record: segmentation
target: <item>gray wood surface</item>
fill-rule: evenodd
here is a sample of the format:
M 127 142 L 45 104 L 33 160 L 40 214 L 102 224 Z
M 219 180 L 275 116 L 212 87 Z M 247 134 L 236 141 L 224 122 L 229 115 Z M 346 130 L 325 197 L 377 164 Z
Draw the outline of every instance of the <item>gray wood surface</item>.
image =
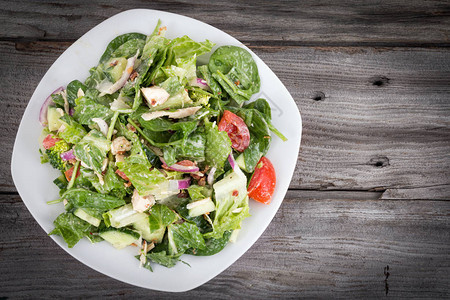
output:
M 449 298 L 450 294 L 450 197 L 450 55 L 449 49 L 450 7 L 447 1 L 313 1 L 260 1 L 256 3 L 237 1 L 157 1 L 149 3 L 136 1 L 98 1 L 48 2 L 0 1 L 0 87 L 2 108 L 0 112 L 0 217 L 0 297 L 107 297 L 214 298 L 383 297 Z M 180 13 L 208 23 L 231 34 L 242 41 L 266 62 L 286 86 L 295 100 L 303 118 L 303 137 L 295 173 L 288 193 L 278 213 L 263 235 L 247 253 L 219 276 L 195 290 L 182 294 L 172 294 L 145 290 L 119 282 L 90 269 L 68 255 L 50 239 L 34 220 L 17 194 L 10 173 L 10 159 L 16 132 L 23 112 L 35 88 L 48 68 L 71 43 L 99 22 L 123 10 L 144 7 Z M 384 267 L 389 265 L 390 276 L 385 282 Z M 283 113 L 281 108 L 273 113 Z
M 448 297 L 450 288 L 448 279 L 450 242 L 449 206 L 446 201 L 373 201 L 379 196 L 379 192 L 303 191 L 289 191 L 278 213 L 261 238 L 233 265 L 210 282 L 190 292 L 179 294 L 156 292 L 134 287 L 111 279 L 81 264 L 56 245 L 39 227 L 28 212 L 18 196 L 0 196 L 0 225 L 5 232 L 0 243 L 4 259 L 0 265 L 3 295 L 25 297 L 64 297 L 69 295 L 79 297 L 111 296 L 172 298 L 201 297 L 225 298 L 234 297 L 242 298 L 305 297 L 381 297 L 386 295 L 384 267 L 389 266 L 390 275 L 387 281 L 387 292 L 390 297 Z

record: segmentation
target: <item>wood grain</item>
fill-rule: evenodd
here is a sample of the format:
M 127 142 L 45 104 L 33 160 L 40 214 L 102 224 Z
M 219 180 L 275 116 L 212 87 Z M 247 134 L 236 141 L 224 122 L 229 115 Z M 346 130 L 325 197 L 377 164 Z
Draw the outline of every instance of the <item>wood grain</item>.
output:
M 357 1 L 236 1 L 153 1 L 149 2 L 136 0 L 122 1 L 50 1 L 12 1 L 2 0 L 0 4 L 0 38 L 4 39 L 75 40 L 96 25 L 111 16 L 125 10 L 136 8 L 145 8 L 161 10 L 181 14 L 200 20 L 227 32 L 242 41 L 256 41 L 262 44 L 274 42 L 289 44 L 298 43 L 312 45 L 356 45 L 374 46 L 378 45 L 393 46 L 401 45 L 412 46 L 449 46 L 450 6 L 448 1 L 379 1 L 373 0 L 361 2 Z
M 81 298 L 107 296 L 174 298 L 198 297 L 223 299 L 236 297 L 257 299 L 280 297 L 284 298 L 313 297 L 383 297 L 386 293 L 384 269 L 388 264 L 390 275 L 387 281 L 388 297 L 450 297 L 448 254 L 450 250 L 450 204 L 445 201 L 401 201 L 373 200 L 381 194 L 377 192 L 304 191 L 290 191 L 273 221 L 261 237 L 244 256 L 216 278 L 195 290 L 181 294 L 162 293 L 134 287 L 112 279 L 88 268 L 70 256 L 53 242 L 35 222 L 18 196 L 0 195 L 0 226 L 3 232 L 0 244 L 0 297 L 22 298 L 27 297 L 64 297 L 68 295 Z
M 402 48 L 382 49 L 367 48 L 301 47 L 262 47 L 249 45 L 274 71 L 292 94 L 303 117 L 303 136 L 297 167 L 290 187 L 294 189 L 335 190 L 391 190 L 421 189 L 423 196 L 412 198 L 441 199 L 450 199 L 450 104 L 448 97 L 450 90 L 450 53 L 445 49 Z M 0 133 L 4 138 L 1 142 L 10 154 L 19 120 L 30 96 L 46 70 L 70 43 L 44 42 L 18 43 L 0 42 L 0 69 L 6 80 L 0 83 L 7 109 L 0 111 L 0 117 L 5 121 L 0 126 Z M 4 159 L 0 160 L 0 191 L 15 191 L 9 172 L 9 158 L 2 152 Z M 282 108 L 277 105 L 277 99 L 268 99 L 273 103 L 274 114 L 282 115 Z M 405 197 L 395 192 L 388 192 L 385 197 L 392 199 Z

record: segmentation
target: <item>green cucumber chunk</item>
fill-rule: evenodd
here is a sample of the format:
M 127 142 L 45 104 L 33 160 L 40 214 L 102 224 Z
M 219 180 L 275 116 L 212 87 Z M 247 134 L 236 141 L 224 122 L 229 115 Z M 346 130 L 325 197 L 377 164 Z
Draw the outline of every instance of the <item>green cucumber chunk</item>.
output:
M 96 227 L 97 227 L 100 225 L 101 219 L 96 216 L 91 212 L 86 211 L 86 210 L 81 208 L 77 208 L 74 212 L 74 215 L 87 222 Z
M 210 212 L 215 210 L 215 205 L 213 201 L 209 197 L 204 199 L 192 202 L 187 205 L 187 207 L 189 211 L 189 215 L 190 217 L 194 217 L 202 215 Z
M 150 229 L 149 217 L 148 217 L 140 219 L 132 224 L 133 228 L 134 228 L 141 233 L 142 237 L 146 240 L 150 242 L 159 243 L 161 243 L 165 232 L 166 227 L 165 226 L 152 231 Z
M 60 119 L 64 113 L 62 110 L 55 107 L 49 106 L 48 109 L 47 115 L 48 125 L 48 129 L 51 131 L 56 131 L 61 127 L 62 123 L 62 122 Z
M 100 237 L 101 237 L 108 242 L 117 249 L 121 249 L 126 247 L 137 241 L 140 237 L 139 233 L 133 230 L 125 228 L 117 228 L 109 227 L 105 228 L 99 232 Z
M 120 58 L 113 58 L 106 62 L 105 67 L 106 68 L 105 73 L 108 79 L 113 83 L 120 79 L 126 67 L 127 63 L 127 59 L 123 57 L 118 57 Z

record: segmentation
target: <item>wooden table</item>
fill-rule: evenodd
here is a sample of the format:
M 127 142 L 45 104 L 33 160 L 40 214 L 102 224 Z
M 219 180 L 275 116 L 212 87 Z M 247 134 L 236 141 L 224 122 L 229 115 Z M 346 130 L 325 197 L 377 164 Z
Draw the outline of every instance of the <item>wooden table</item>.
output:
M 448 1 L 285 1 L 259 1 L 254 3 L 239 1 L 156 1 L 151 3 L 136 1 L 55 1 L 46 3 L 14 1 L 0 1 L 0 64 L 1 76 L 0 143 L 2 152 L 0 162 L 0 297 L 101 297 L 211 298 L 384 297 L 450 297 L 450 51 L 450 6 Z M 246 254 L 220 275 L 201 287 L 183 294 L 173 294 L 145 290 L 109 278 L 80 263 L 57 246 L 37 224 L 18 196 L 10 175 L 10 159 L 16 132 L 23 112 L 35 88 L 46 71 L 61 53 L 84 33 L 105 19 L 124 10 L 143 7 L 179 13 L 208 23 L 232 35 L 247 45 L 268 64 L 290 91 L 303 117 L 303 135 L 296 170 L 284 202 L 267 230 Z

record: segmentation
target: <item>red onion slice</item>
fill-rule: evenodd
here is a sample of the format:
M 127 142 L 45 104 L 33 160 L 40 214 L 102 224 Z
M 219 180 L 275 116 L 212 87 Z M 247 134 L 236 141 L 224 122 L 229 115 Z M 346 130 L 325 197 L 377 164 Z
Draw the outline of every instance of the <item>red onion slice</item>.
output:
M 192 86 L 195 86 L 200 88 L 204 90 L 211 91 L 211 90 L 209 86 L 205 80 L 201 78 L 194 78 L 188 83 Z
M 237 166 L 237 163 L 236 163 L 232 153 L 230 153 L 228 157 L 228 161 L 230 164 L 233 170 L 235 170 Z
M 52 99 L 52 95 L 60 92 L 64 90 L 65 89 L 61 86 L 51 93 L 46 99 L 41 107 L 39 115 L 39 121 L 44 128 L 48 123 L 47 118 L 48 107 L 54 103 Z
M 195 165 L 189 166 L 179 165 L 181 164 L 176 163 L 170 166 L 168 166 L 165 162 L 164 158 L 160 157 L 161 162 L 163 163 L 163 167 L 175 171 L 186 173 L 198 172 L 199 170 L 200 169 L 196 166 Z
M 214 175 L 216 171 L 216 167 L 212 167 L 208 175 L 207 180 L 208 184 L 211 185 L 213 184 L 214 179 Z
M 61 154 L 60 155 L 60 156 L 63 161 L 68 161 L 73 159 L 77 159 L 76 158 L 73 152 L 73 149 L 70 150 Z
M 170 190 L 174 190 L 185 189 L 189 188 L 190 184 L 190 178 L 184 178 L 186 179 L 176 180 L 169 180 L 169 186 Z

